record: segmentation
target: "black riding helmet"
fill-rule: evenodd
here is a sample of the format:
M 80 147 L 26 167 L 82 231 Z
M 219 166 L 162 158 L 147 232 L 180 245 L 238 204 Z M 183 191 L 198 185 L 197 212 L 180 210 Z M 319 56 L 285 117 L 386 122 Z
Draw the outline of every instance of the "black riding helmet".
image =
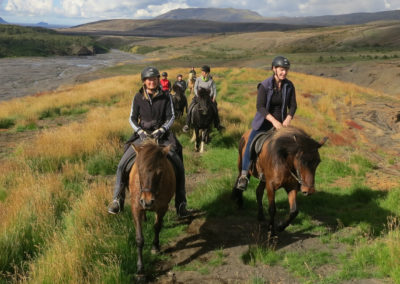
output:
M 210 67 L 207 65 L 205 65 L 201 67 L 201 71 L 203 71 L 207 73 L 210 73 Z
M 167 72 L 162 72 L 162 76 L 168 76 Z
M 274 58 L 272 62 L 272 67 L 283 67 L 289 69 L 290 67 L 290 63 L 288 59 L 282 56 L 278 56 Z
M 160 76 L 159 70 L 154 67 L 146 67 L 141 73 L 141 79 L 143 82 L 146 78 L 157 77 L 159 78 Z

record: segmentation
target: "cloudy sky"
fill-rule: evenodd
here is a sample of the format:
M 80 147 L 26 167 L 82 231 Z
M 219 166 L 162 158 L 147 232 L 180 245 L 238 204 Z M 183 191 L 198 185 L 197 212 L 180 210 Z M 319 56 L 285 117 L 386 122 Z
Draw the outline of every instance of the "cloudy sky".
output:
M 142 19 L 151 18 L 178 8 L 232 8 L 253 10 L 266 17 L 289 16 L 310 16 L 344 14 L 358 12 L 371 12 L 400 9 L 400 0 L 286 0 L 210 0 L 206 1 L 190 0 L 0 0 L 0 17 L 11 23 L 36 23 L 42 21 L 53 24 L 73 25 L 105 19 Z

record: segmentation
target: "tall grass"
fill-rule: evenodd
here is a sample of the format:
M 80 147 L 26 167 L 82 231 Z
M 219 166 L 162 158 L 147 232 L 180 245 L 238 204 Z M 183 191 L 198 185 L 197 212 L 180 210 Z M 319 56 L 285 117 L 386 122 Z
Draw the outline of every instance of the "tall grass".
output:
M 36 97 L 28 97 L 5 102 L 0 105 L 1 121 L 13 120 L 7 126 L 11 132 L 13 126 L 36 121 L 57 115 L 62 117 L 71 114 L 60 110 L 86 109 L 85 115 L 78 120 L 56 127 L 39 131 L 30 140 L 21 143 L 12 154 L 3 159 L 0 166 L 0 281 L 22 281 L 36 283 L 78 283 L 85 282 L 128 283 L 134 281 L 136 266 L 135 232 L 128 207 L 124 213 L 117 216 L 108 216 L 106 207 L 111 198 L 115 169 L 122 152 L 122 143 L 132 132 L 128 122 L 129 110 L 134 90 L 140 86 L 139 75 L 135 74 L 99 80 Z M 328 282 L 367 276 L 390 278 L 400 284 L 399 263 L 396 256 L 399 252 L 398 200 L 400 191 L 395 189 L 389 192 L 377 192 L 365 186 L 365 174 L 374 169 L 374 165 L 351 146 L 336 146 L 329 143 L 320 150 L 322 161 L 317 172 L 316 182 L 318 193 L 310 198 L 299 197 L 300 213 L 294 224 L 288 228 L 289 232 L 303 231 L 310 234 L 320 230 L 328 242 L 350 244 L 354 257 L 335 257 L 334 265 L 340 266 L 339 272 L 322 279 Z M 203 175 L 188 197 L 189 206 L 206 211 L 206 217 L 223 217 L 244 214 L 256 216 L 255 195 L 256 180 L 252 178 L 245 196 L 245 212 L 238 212 L 230 197 L 230 192 L 237 173 L 237 147 L 240 137 L 249 127 L 255 111 L 256 84 L 271 74 L 255 69 L 212 68 L 213 74 L 218 86 L 218 104 L 225 131 L 222 135 L 214 131 L 204 156 L 192 155 L 193 147 L 187 135 L 177 133 L 183 146 L 187 178 Z M 327 132 L 339 132 L 343 130 L 343 121 L 336 121 L 338 111 L 381 94 L 349 84 L 290 72 L 290 79 L 295 83 L 299 107 L 293 122 L 317 138 L 325 136 Z M 322 281 L 316 273 L 316 267 L 327 263 L 328 254 L 316 252 L 301 256 L 282 253 L 270 249 L 266 251 L 258 247 L 247 255 L 245 262 L 256 266 L 259 262 L 286 267 L 293 275 L 297 275 L 305 281 Z M 156 276 L 155 263 L 161 259 L 150 254 L 153 217 L 149 215 L 149 219 L 144 228 L 146 242 L 145 251 L 146 274 L 151 280 Z M 173 211 L 166 215 L 165 226 L 161 233 L 162 245 L 183 231 L 185 224 L 176 224 Z M 287 195 L 280 190 L 277 194 L 277 204 L 279 208 L 287 206 Z M 337 237 L 332 233 L 347 227 L 356 229 L 352 235 Z M 214 263 L 202 268 L 207 273 L 216 265 L 221 265 L 221 255 L 217 254 Z M 167 70 L 170 76 L 187 71 L 180 68 Z M 339 186 L 343 179 L 351 180 L 346 186 Z M 314 225 L 316 217 L 322 218 L 319 226 Z M 306 262 L 309 270 L 301 272 Z M 378 272 L 368 273 L 372 266 Z M 345 267 L 354 267 L 352 273 Z M 279 209 L 279 214 L 284 214 L 285 210 Z M 394 216 L 388 222 L 387 216 Z M 178 132 L 181 127 L 174 126 Z

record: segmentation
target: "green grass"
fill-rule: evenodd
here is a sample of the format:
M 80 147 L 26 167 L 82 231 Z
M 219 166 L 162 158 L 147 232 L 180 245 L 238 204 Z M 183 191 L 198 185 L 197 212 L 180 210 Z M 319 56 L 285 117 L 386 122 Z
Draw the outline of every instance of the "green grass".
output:
M 15 124 L 15 119 L 9 118 L 4 118 L 0 119 L 0 129 L 7 129 L 13 127 Z
M 106 51 L 106 48 L 99 45 L 91 38 L 87 36 L 73 36 L 60 34 L 52 30 L 35 27 L 25 27 L 13 25 L 0 25 L 0 57 L 35 56 L 66 55 L 76 55 L 81 47 L 86 47 L 90 49 L 94 49 L 98 54 Z

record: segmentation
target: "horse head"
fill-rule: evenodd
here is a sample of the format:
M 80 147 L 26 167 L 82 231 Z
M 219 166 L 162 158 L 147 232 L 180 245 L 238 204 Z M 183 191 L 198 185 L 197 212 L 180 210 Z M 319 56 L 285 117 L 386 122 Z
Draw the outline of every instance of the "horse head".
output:
M 318 142 L 307 136 L 298 137 L 294 134 L 293 139 L 299 147 L 297 152 L 294 157 L 293 163 L 294 171 L 295 172 L 291 171 L 291 175 L 297 180 L 300 185 L 300 191 L 306 196 L 315 193 L 315 176 L 316 170 L 321 160 L 318 150 L 321 146 L 323 146 L 328 138 L 324 137 L 320 142 Z
M 140 206 L 144 209 L 152 209 L 157 195 L 162 185 L 161 182 L 163 173 L 165 172 L 165 166 L 167 159 L 167 155 L 170 150 L 171 146 L 165 147 L 161 147 L 154 142 L 148 142 L 143 145 L 138 147 L 134 147 L 137 154 L 135 165 L 137 166 L 138 172 L 138 178 L 136 182 L 140 183 L 139 184 L 140 194 L 139 200 Z

